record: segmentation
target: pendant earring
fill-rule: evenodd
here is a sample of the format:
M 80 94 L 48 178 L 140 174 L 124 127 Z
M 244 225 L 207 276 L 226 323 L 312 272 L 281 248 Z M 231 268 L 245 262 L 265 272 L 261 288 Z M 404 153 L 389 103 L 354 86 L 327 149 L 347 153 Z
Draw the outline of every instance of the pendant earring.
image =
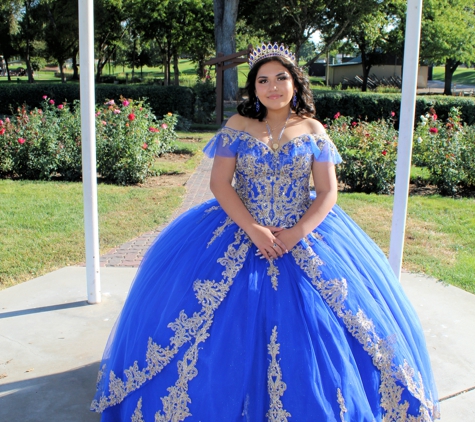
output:
M 296 108 L 297 102 L 297 96 L 295 91 L 294 94 L 292 101 L 293 108 Z
M 258 98 L 256 95 L 256 98 L 255 109 L 257 113 L 260 111 L 260 103 Z

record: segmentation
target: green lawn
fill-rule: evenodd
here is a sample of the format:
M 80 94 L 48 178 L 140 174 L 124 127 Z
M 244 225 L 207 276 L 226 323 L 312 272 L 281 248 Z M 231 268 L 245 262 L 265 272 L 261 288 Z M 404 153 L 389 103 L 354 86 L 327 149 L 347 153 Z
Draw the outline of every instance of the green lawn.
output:
M 425 273 L 449 283 L 460 287 L 475 294 L 475 241 L 475 215 L 473 211 L 475 207 L 475 198 L 454 199 L 435 195 L 432 196 L 410 196 L 408 206 L 408 214 L 405 238 L 403 268 L 409 271 Z M 376 242 L 387 255 L 389 247 L 393 200 L 393 196 L 360 194 L 354 193 L 340 193 L 338 203 Z
M 41 275 L 61 267 L 78 264 L 85 261 L 83 214 L 83 192 L 81 183 L 0 180 L 0 289 Z M 98 183 L 98 205 L 101 254 L 164 223 L 180 205 L 186 190 L 183 186 L 170 186 L 151 183 L 141 186 L 120 186 Z M 195 134 L 182 134 L 180 136 L 200 137 L 201 141 L 191 143 L 188 139 L 178 143 L 179 152 L 184 156 L 180 168 L 172 167 L 158 163 L 156 167 L 160 174 L 191 173 L 198 164 L 202 155 L 200 151 L 212 135 L 211 133 Z
M 463 68 L 459 67 L 455 72 L 453 76 L 452 83 L 457 84 L 462 84 L 475 85 L 475 69 L 471 68 Z M 445 81 L 445 68 L 441 66 L 439 67 L 434 67 L 433 72 L 433 80 Z

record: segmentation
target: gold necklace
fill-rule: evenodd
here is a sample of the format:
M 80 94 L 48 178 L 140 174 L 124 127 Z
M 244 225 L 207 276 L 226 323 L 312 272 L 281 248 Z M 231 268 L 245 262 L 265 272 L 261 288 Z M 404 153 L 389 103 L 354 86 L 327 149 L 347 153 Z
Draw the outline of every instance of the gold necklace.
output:
M 281 139 L 286 127 L 287 123 L 289 120 L 291 114 L 291 110 L 289 110 L 289 113 L 282 129 L 277 140 L 277 142 L 274 142 L 270 127 L 266 119 L 265 121 L 267 130 L 269 138 L 269 140 L 271 144 L 271 148 L 272 148 L 274 152 L 279 148 L 280 142 Z

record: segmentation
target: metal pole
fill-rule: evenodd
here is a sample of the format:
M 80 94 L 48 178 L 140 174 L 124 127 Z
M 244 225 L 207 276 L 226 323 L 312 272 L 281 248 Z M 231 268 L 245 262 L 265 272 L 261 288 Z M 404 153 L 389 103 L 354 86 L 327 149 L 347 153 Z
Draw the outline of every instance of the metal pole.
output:
M 404 58 L 404 65 L 400 118 L 396 174 L 391 235 L 390 239 L 389 262 L 396 276 L 400 280 L 404 242 L 410 175 L 416 97 L 421 25 L 422 5 L 422 0 L 408 0 L 406 22 Z
M 94 36 L 93 13 L 93 0 L 78 0 L 79 10 L 79 36 L 80 58 L 80 80 L 82 151 L 82 161 L 85 233 L 86 251 L 87 299 L 89 304 L 101 303 L 99 248 L 97 192 L 96 159 L 95 124 L 94 62 Z

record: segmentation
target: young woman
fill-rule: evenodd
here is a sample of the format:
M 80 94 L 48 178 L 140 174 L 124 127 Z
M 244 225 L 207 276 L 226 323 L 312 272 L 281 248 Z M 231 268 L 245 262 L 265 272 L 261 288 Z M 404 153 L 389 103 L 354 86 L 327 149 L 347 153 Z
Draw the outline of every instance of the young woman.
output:
M 247 89 L 249 98 L 238 107 L 239 115 L 233 116 L 204 149 L 214 160 L 210 186 L 216 198 L 193 209 L 173 221 L 147 252 L 107 346 L 102 363 L 93 409 L 102 413 L 102 421 L 299 421 L 431 421 L 438 417 L 437 394 L 420 324 L 382 252 L 338 206 L 335 167 L 342 159 L 320 123 L 313 119 L 314 107 L 307 80 L 295 64 L 293 55 L 282 45 L 262 45 L 251 55 Z M 311 177 L 315 187 L 315 194 L 308 185 Z

